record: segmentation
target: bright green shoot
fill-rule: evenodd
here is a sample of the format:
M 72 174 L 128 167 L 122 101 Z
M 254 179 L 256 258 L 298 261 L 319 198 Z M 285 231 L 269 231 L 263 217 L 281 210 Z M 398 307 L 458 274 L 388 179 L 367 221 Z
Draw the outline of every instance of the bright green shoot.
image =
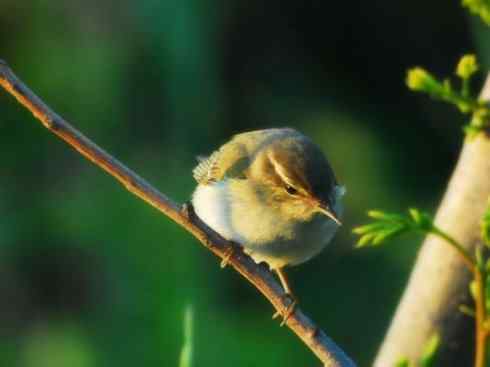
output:
M 490 25 L 490 1 L 488 0 L 462 0 L 462 6 L 468 8 L 470 12 L 474 14 L 479 16 L 487 25 Z
M 381 244 L 387 240 L 404 233 L 408 232 L 417 231 L 425 233 L 431 232 L 434 228 L 432 220 L 429 215 L 421 212 L 417 209 L 411 209 L 408 210 L 408 215 L 390 213 L 374 210 L 368 212 L 368 216 L 374 219 L 373 223 L 357 227 L 352 231 L 361 236 L 356 247 L 372 246 L 376 246 Z
M 438 237 L 457 251 L 474 277 L 468 286 L 474 302 L 474 308 L 466 305 L 460 305 L 460 311 L 475 320 L 476 343 L 475 350 L 475 367 L 486 367 L 487 345 L 487 340 L 490 334 L 490 275 L 490 258 L 484 253 L 484 246 L 476 246 L 474 255 L 450 235 L 437 227 L 431 217 L 417 209 L 409 209 L 407 214 L 386 213 L 381 211 L 368 211 L 368 216 L 373 219 L 372 223 L 357 227 L 352 231 L 360 236 L 357 247 L 376 246 L 380 245 L 388 240 L 405 233 L 414 232 L 419 232 L 426 235 L 430 234 Z M 421 360 L 416 364 L 405 358 L 399 360 L 395 367 L 414 367 L 419 365 L 425 367 L 433 366 L 435 353 L 439 345 L 439 338 L 435 337 L 427 345 Z M 490 247 L 490 202 L 482 218 L 480 227 L 482 240 L 486 247 Z M 465 71 L 459 70 L 462 75 Z
M 463 56 L 459 61 L 455 69 L 455 74 L 458 78 L 460 87 L 456 88 L 451 82 L 449 78 L 443 80 L 439 80 L 428 71 L 420 67 L 413 68 L 408 71 L 406 79 L 406 83 L 409 88 L 414 91 L 428 94 L 435 99 L 441 100 L 454 105 L 464 114 L 471 114 L 470 122 L 464 126 L 465 133 L 469 136 L 473 136 L 480 132 L 490 127 L 490 108 L 487 102 L 479 100 L 477 96 L 472 95 L 470 87 L 471 78 L 476 74 L 479 68 L 475 55 L 469 54 Z
M 462 257 L 470 269 L 476 266 L 476 262 L 464 247 L 457 241 L 448 234 L 434 225 L 433 220 L 430 215 L 424 213 L 417 209 L 413 208 L 408 210 L 408 215 L 394 213 L 390 213 L 374 210 L 368 212 L 368 216 L 375 220 L 372 223 L 360 226 L 353 229 L 354 233 L 360 236 L 356 247 L 375 246 L 380 245 L 386 241 L 404 233 L 415 232 L 426 234 L 432 234 L 441 238 L 454 248 Z

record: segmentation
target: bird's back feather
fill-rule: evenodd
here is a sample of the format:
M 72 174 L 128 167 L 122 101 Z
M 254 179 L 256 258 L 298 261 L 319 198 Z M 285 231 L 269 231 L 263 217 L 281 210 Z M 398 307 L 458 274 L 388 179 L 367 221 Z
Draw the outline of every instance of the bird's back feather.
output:
M 220 181 L 226 178 L 244 178 L 244 173 L 259 150 L 268 142 L 272 139 L 278 139 L 290 135 L 301 134 L 293 129 L 287 128 L 275 128 L 270 129 L 241 133 L 234 136 L 229 142 L 225 144 L 218 150 L 214 152 L 207 158 L 198 157 L 199 163 L 193 170 L 193 176 L 198 183 L 203 184 L 207 184 Z M 254 135 L 253 139 L 249 139 L 251 135 Z

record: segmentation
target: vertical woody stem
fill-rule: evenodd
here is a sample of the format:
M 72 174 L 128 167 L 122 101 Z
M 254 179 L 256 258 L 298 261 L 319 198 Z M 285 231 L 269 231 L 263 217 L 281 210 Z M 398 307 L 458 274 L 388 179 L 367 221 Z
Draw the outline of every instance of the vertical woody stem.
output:
M 470 362 L 458 360 L 467 346 L 463 341 L 471 338 L 458 336 L 467 320 L 457 309 L 465 300 L 470 274 L 460 256 L 452 251 L 448 251 L 444 239 L 429 234 L 424 241 L 404 292 L 390 326 L 374 363 L 375 367 L 393 366 L 402 355 L 412 360 L 418 360 L 426 343 L 436 331 L 445 342 L 441 352 L 444 367 L 466 365 Z M 487 201 L 490 196 L 490 140 L 486 134 L 481 133 L 472 139 L 466 140 L 435 219 L 435 225 L 453 236 L 470 255 L 480 243 L 480 220 L 486 208 Z M 480 97 L 484 100 L 490 100 L 490 76 L 488 76 Z

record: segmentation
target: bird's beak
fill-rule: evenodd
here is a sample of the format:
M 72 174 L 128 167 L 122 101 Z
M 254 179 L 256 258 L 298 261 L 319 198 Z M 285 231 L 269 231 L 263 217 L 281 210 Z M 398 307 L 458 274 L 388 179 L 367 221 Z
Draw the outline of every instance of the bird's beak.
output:
M 341 226 L 342 224 L 333 210 L 326 204 L 321 203 L 321 204 L 318 205 L 318 210 L 334 221 L 337 225 Z

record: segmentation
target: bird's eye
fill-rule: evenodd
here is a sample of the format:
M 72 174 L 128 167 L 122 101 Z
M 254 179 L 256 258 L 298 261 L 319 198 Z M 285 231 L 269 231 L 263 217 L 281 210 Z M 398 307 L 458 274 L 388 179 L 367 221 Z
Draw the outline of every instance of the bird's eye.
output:
M 290 195 L 295 195 L 299 192 L 293 187 L 288 185 L 289 186 L 285 186 L 285 188 L 286 192 Z

